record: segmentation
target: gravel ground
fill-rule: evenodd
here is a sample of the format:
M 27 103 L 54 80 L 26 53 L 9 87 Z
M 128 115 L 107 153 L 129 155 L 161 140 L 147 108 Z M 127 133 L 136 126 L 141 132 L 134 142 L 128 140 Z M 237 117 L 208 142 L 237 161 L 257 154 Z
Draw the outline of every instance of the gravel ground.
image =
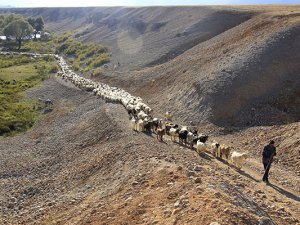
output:
M 162 143 L 156 140 L 155 135 L 148 135 L 130 130 L 126 111 L 119 105 L 104 103 L 89 93 L 81 91 L 52 76 L 41 86 L 27 92 L 31 98 L 45 97 L 53 99 L 54 105 L 53 111 L 46 114 L 26 133 L 4 139 L 0 141 L 1 162 L 0 166 L 1 192 L 1 224 L 200 224 L 207 224 L 214 222 L 229 224 L 256 224 L 264 220 L 274 221 L 278 224 L 295 224 L 299 215 L 299 200 L 290 192 L 290 198 L 271 187 L 267 187 L 259 181 L 260 174 L 256 173 L 249 169 L 238 171 L 224 162 L 217 160 L 208 153 L 204 153 L 199 156 L 196 152 L 172 142 L 168 138 Z M 283 186 L 276 184 L 276 187 L 286 190 Z M 253 164 L 257 170 L 260 165 Z

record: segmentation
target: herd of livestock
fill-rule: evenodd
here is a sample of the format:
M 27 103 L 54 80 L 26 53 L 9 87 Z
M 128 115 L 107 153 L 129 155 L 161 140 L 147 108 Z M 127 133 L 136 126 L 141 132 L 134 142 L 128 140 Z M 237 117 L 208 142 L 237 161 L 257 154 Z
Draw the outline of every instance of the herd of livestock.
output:
M 96 82 L 78 75 L 72 71 L 62 56 L 57 55 L 53 55 L 59 64 L 61 69 L 57 74 L 59 76 L 63 79 L 72 83 L 77 87 L 83 90 L 92 92 L 104 100 L 105 102 L 122 104 L 128 112 L 130 119 L 130 123 L 133 130 L 144 132 L 151 134 L 152 132 L 156 133 L 157 139 L 163 141 L 164 134 L 170 136 L 171 141 L 176 141 L 177 138 L 180 144 L 188 146 L 193 149 L 196 144 L 196 150 L 199 154 L 204 151 L 211 150 L 211 152 L 214 156 L 222 159 L 223 155 L 227 159 L 231 158 L 232 163 L 240 169 L 249 155 L 246 153 L 239 153 L 235 151 L 230 155 L 232 147 L 224 144 L 220 144 L 214 141 L 209 145 L 207 144 L 208 136 L 203 134 L 198 134 L 196 130 L 190 129 L 186 126 L 179 127 L 179 125 L 172 123 L 172 117 L 171 113 L 167 112 L 164 119 L 153 118 L 153 111 L 148 105 L 144 103 L 140 97 L 136 97 L 120 88 L 110 86 L 103 83 Z M 23 53 L 19 53 L 33 56 L 34 57 L 48 55 L 50 54 Z M 0 54 L 12 54 L 5 52 L 0 52 Z

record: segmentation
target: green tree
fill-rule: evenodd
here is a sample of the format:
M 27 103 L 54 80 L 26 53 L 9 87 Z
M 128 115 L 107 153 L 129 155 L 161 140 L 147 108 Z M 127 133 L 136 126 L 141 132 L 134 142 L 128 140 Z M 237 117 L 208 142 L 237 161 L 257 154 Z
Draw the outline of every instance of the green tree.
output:
M 3 33 L 3 28 L 5 25 L 5 16 L 0 14 L 0 35 L 4 34 Z
M 4 27 L 13 21 L 21 19 L 23 19 L 23 16 L 19 14 L 7 14 L 9 15 L 5 15 L 4 22 Z
M 40 16 L 35 18 L 31 17 L 26 20 L 30 23 L 29 24 L 34 28 L 34 37 L 36 40 L 36 36 L 38 32 L 43 31 L 44 27 L 44 21 L 42 17 Z
M 11 22 L 4 28 L 4 32 L 5 36 L 10 37 L 14 37 L 18 43 L 18 49 L 22 48 L 21 47 L 22 40 L 26 37 L 30 36 L 33 32 L 34 30 L 32 26 L 26 21 L 23 19 L 18 19 L 20 20 L 15 20 Z

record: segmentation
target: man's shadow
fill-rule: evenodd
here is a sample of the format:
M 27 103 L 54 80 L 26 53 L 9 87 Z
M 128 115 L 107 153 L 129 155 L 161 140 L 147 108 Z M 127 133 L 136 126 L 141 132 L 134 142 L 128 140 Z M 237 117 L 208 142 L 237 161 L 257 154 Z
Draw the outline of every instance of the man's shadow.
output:
M 294 194 L 283 189 L 282 188 L 270 183 L 269 186 L 273 188 L 273 189 L 277 191 L 281 194 L 287 197 L 288 198 L 292 199 L 298 202 L 300 202 L 300 197 L 295 195 Z

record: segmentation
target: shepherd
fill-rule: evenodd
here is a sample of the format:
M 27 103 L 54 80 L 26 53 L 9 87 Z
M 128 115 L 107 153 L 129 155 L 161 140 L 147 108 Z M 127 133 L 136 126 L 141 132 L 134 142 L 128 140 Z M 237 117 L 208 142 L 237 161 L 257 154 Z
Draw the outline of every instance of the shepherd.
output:
M 274 145 L 275 143 L 272 139 L 269 144 L 265 146 L 262 155 L 262 161 L 264 166 L 265 172 L 263 177 L 263 181 L 267 184 L 269 184 L 269 171 L 271 166 L 272 160 L 273 162 L 273 157 L 276 156 L 276 147 Z

